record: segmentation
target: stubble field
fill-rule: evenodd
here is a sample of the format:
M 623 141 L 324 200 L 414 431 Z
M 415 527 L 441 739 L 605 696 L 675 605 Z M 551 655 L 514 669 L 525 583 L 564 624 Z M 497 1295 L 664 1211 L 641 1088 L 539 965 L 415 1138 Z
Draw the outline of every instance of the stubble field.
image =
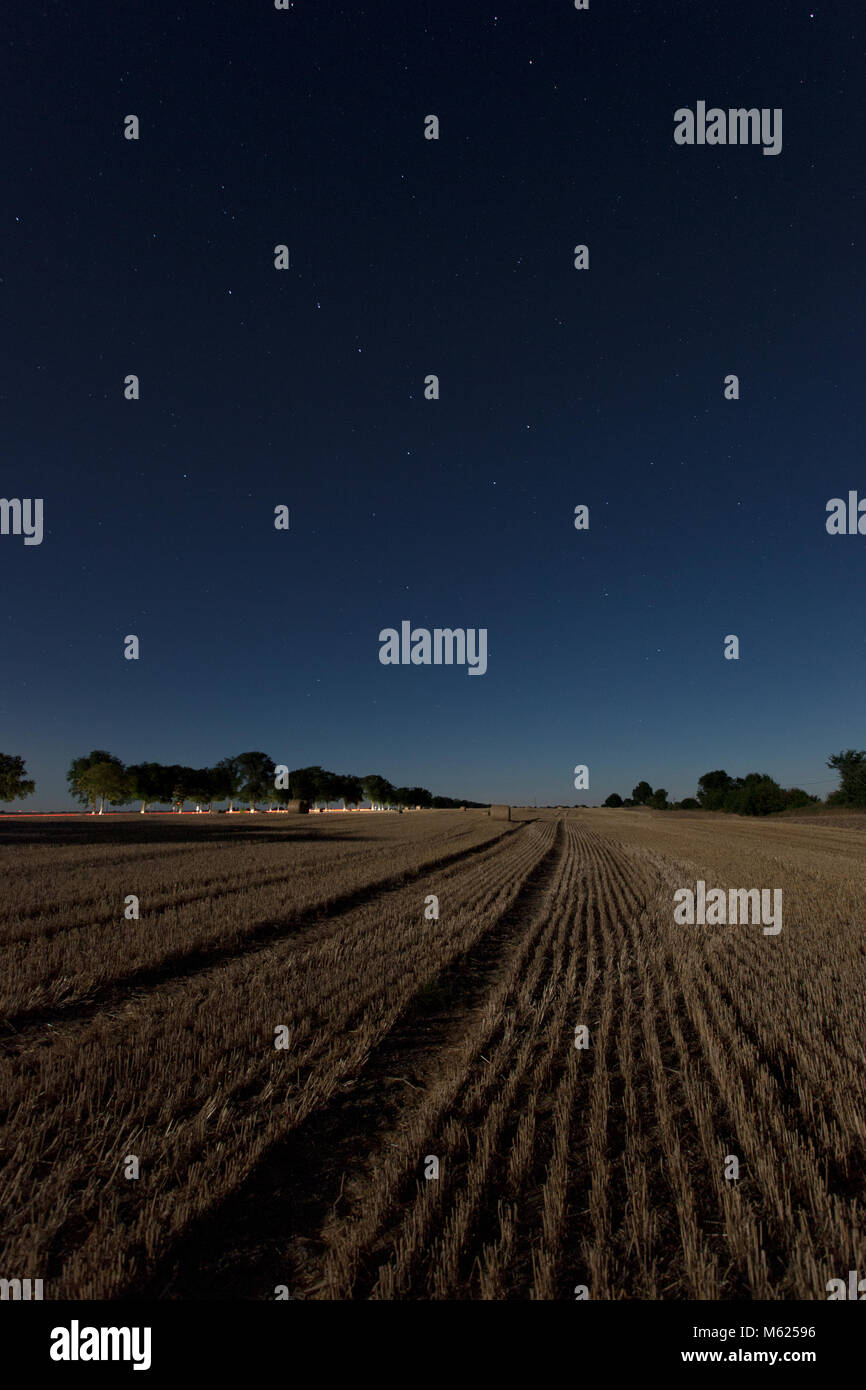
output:
M 0 1200 L 3 1278 L 43 1278 L 46 1298 L 273 1299 L 279 1286 L 296 1299 L 573 1299 L 579 1285 L 594 1299 L 826 1299 L 826 1281 L 866 1267 L 863 1225 L 866 1119 L 863 1001 L 866 996 L 866 829 L 857 818 L 757 821 L 695 813 L 522 811 L 510 824 L 476 812 L 3 821 L 0 830 L 4 892 L 0 914 Z M 686 926 L 674 923 L 673 893 L 703 878 L 709 886 L 783 889 L 783 931 L 770 937 L 758 925 Z M 140 919 L 124 918 L 127 895 L 139 897 Z M 589 1046 L 575 1047 L 576 1026 L 586 1025 Z

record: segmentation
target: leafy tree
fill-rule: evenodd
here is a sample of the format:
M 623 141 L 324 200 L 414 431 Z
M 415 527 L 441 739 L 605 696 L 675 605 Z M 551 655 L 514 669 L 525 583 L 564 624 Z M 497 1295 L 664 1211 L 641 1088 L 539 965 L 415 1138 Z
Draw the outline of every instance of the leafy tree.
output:
M 195 769 L 195 775 L 189 789 L 190 798 L 195 803 L 197 812 L 206 804 L 210 810 L 214 797 L 214 770 L 210 768 Z
M 327 805 L 343 796 L 342 786 L 345 779 L 318 765 L 311 765 L 307 767 L 294 770 L 289 773 L 289 794 L 291 798 L 305 800 L 315 804 Z
M 325 769 L 319 769 L 316 785 L 315 800 L 325 807 L 335 800 L 339 799 L 342 794 L 341 789 L 341 777 Z
M 9 802 L 27 797 L 35 792 L 35 781 L 25 778 L 25 762 L 19 755 L 0 754 L 0 802 Z
M 678 803 L 679 809 L 693 810 L 700 809 L 700 803 L 696 798 L 688 797 Z
M 108 780 L 112 791 L 118 792 L 117 780 L 109 778 L 109 774 L 104 771 L 104 765 L 111 765 L 123 773 L 124 766 L 121 760 L 104 750 L 94 750 L 89 754 L 73 761 L 66 775 L 72 796 L 84 805 L 90 805 L 95 813 L 96 801 L 100 800 L 100 814 L 107 795 L 98 787 L 100 782 Z M 103 772 L 84 781 L 85 776 L 94 766 L 103 766 Z M 114 799 L 108 795 L 109 800 Z
M 631 807 L 635 807 L 637 805 L 636 801 L 632 798 L 627 798 L 623 800 L 623 806 L 627 808 Z
M 198 770 L 184 765 L 173 765 L 167 770 L 172 789 L 170 799 L 177 812 L 181 814 L 185 800 L 192 800 L 199 777 Z
M 866 806 L 866 751 L 849 749 L 830 757 L 826 765 L 839 773 L 841 782 L 839 789 L 831 793 L 827 799 L 829 804 L 845 806 Z
M 780 786 L 767 774 L 750 773 L 726 797 L 723 809 L 742 815 L 764 815 L 783 810 L 785 806 L 785 797 Z
M 129 797 L 141 800 L 142 804 L 140 810 L 142 814 L 146 812 L 148 805 L 170 802 L 172 789 L 165 766 L 154 762 L 147 762 L 129 766 L 126 771 L 127 775 L 127 788 Z
M 652 794 L 648 803 L 652 808 L 662 810 L 667 808 L 668 804 L 667 796 L 668 796 L 666 789 L 662 788 L 658 788 Z
M 237 760 L 242 780 L 239 794 L 250 803 L 250 809 L 254 811 L 256 802 L 266 800 L 269 792 L 274 787 L 275 764 L 267 754 L 259 751 L 251 751 L 238 755 Z
M 607 797 L 603 804 L 605 807 L 623 807 L 623 799 L 618 794 L 614 792 Z
M 794 787 L 783 790 L 787 809 L 796 809 L 812 804 L 817 803 L 819 797 L 809 795 L 804 789 Z
M 100 802 L 99 815 L 103 814 L 105 803 L 114 804 L 122 804 L 129 800 L 129 795 L 124 766 L 114 761 L 95 762 L 81 774 L 80 781 L 81 789 L 94 807 L 98 798 Z
M 717 770 L 704 774 L 698 779 L 697 798 L 701 808 L 705 810 L 725 810 L 725 800 L 738 784 L 723 770 Z
M 315 799 L 318 783 L 318 777 L 322 770 L 318 765 L 289 771 L 289 794 L 291 799 L 300 799 L 312 803 Z
M 284 807 L 285 803 L 288 798 L 288 791 L 284 788 L 278 788 L 272 784 L 264 798 L 269 807 Z
M 644 805 L 648 804 L 653 794 L 651 785 L 647 781 L 643 780 L 633 788 L 632 797 L 635 805 Z
M 215 800 L 229 799 L 229 813 L 233 812 L 235 798 L 239 796 L 243 780 L 242 772 L 237 757 L 228 756 L 218 762 L 215 769 L 218 774 L 217 784 L 220 788 L 219 792 L 215 792 Z
M 393 800 L 394 789 L 388 780 L 379 775 L 372 774 L 362 778 L 363 793 L 373 806 L 385 806 L 391 804 Z
M 209 770 L 209 777 L 211 797 L 211 803 L 229 800 L 229 810 L 233 809 L 233 804 L 239 784 L 239 777 L 233 758 L 224 758 Z
M 360 778 L 350 774 L 346 774 L 338 778 L 339 788 L 337 795 L 342 798 L 346 810 L 351 805 L 358 806 L 363 798 L 363 786 Z
M 432 804 L 432 794 L 425 788 L 416 786 L 409 789 L 410 795 L 410 800 L 408 804 L 415 806 L 419 806 L 424 809 L 429 808 Z

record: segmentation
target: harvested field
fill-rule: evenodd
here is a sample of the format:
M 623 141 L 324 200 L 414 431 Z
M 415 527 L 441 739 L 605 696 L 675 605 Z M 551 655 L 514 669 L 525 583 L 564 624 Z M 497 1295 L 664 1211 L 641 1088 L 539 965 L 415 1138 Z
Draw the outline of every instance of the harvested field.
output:
M 271 1299 L 280 1284 L 296 1299 L 573 1299 L 579 1285 L 594 1299 L 826 1299 L 826 1280 L 866 1266 L 862 1219 L 866 1134 L 862 1002 L 866 994 L 866 830 L 846 819 L 809 822 L 623 811 L 521 812 L 509 823 L 473 811 L 288 818 L 259 817 L 3 823 L 0 852 L 7 887 L 0 919 L 4 956 L 0 1010 L 0 1180 L 4 1267 L 45 1280 L 45 1298 Z M 682 926 L 673 921 L 673 892 L 703 879 L 709 886 L 782 888 L 784 930 L 766 936 L 759 925 Z M 123 918 L 128 894 L 140 898 L 140 920 Z M 725 1177 L 728 1156 L 739 1159 L 739 1178 Z M 575 1046 L 577 1026 L 586 1025 L 588 1046 Z M 141 1176 L 123 1175 L 133 1153 Z

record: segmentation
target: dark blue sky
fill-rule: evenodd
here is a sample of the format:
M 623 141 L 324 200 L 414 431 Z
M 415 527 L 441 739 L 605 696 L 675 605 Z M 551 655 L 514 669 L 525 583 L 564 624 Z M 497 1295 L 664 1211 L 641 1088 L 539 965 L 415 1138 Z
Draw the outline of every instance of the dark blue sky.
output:
M 485 801 L 595 802 L 644 778 L 684 797 L 706 769 L 759 770 L 822 794 L 836 784 L 827 755 L 864 742 L 863 537 L 829 537 L 825 502 L 865 486 L 863 369 L 864 18 L 860 4 L 603 3 L 578 13 L 568 3 L 296 4 L 286 14 L 265 2 L 101 7 L 13 2 L 5 15 L 4 197 L 0 225 L 2 496 L 44 498 L 44 543 L 0 535 L 3 642 L 0 749 L 23 756 L 38 791 L 21 809 L 64 807 L 70 759 L 101 746 L 125 759 L 202 764 L 253 747 L 292 767 L 314 762 Z M 488 629 L 488 669 L 381 666 L 378 632 L 407 618 L 415 625 Z M 783 108 L 783 149 L 674 145 L 674 110 L 702 101 L 722 107 Z M 574 764 L 590 765 L 590 791 L 573 790 Z M 141 376 L 141 401 L 122 399 L 126 374 Z M 140 636 L 141 660 L 123 660 L 125 634 Z M 272 529 L 276 504 L 291 507 L 290 531 Z M 722 659 L 726 634 L 739 634 L 741 660 Z M 741 400 L 722 399 L 726 374 L 739 375 Z M 573 269 L 575 244 L 589 244 L 590 270 Z M 424 400 L 426 374 L 440 375 L 441 400 Z M 275 244 L 289 245 L 290 270 L 273 269 Z M 138 143 L 122 138 L 128 113 L 142 121 Z M 576 504 L 590 506 L 590 530 L 573 529 Z M 440 140 L 423 139 L 428 113 L 441 120 Z

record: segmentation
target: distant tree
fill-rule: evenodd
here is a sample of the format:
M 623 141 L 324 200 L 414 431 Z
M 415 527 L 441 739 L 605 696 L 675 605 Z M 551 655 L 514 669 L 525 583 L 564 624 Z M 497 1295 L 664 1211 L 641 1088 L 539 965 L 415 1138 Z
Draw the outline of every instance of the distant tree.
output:
M 275 764 L 267 754 L 259 751 L 251 751 L 237 755 L 237 760 L 241 778 L 240 795 L 250 803 L 250 809 L 254 810 L 257 801 L 265 801 L 274 785 L 275 773 Z
M 172 790 L 171 791 L 170 799 L 177 813 L 182 813 L 184 803 L 193 797 L 199 777 L 198 769 L 181 765 L 172 765 L 168 770 Z
M 797 809 L 818 802 L 818 797 L 810 795 L 802 788 L 791 788 L 783 789 L 783 795 L 785 799 L 786 809 Z
M 648 804 L 653 794 L 651 785 L 647 781 L 643 780 L 633 788 L 632 797 L 635 805 L 644 805 Z
M 336 774 L 325 769 L 319 769 L 316 781 L 315 801 L 325 807 L 341 797 L 341 778 Z
M 315 804 L 326 805 L 342 796 L 341 788 L 342 778 L 318 765 L 311 765 L 289 772 L 289 793 L 291 798 L 305 800 Z
M 423 808 L 429 808 L 432 803 L 432 794 L 425 788 L 416 786 L 409 789 L 409 800 L 408 804 L 412 806 L 419 806 Z
M 210 768 L 195 769 L 195 775 L 189 788 L 189 796 L 194 803 L 197 811 L 202 811 L 204 806 L 211 807 L 214 797 L 214 770 Z
M 698 780 L 697 798 L 702 810 L 725 810 L 725 801 L 737 784 L 724 770 L 716 770 L 702 775 Z
M 19 755 L 0 754 L 0 802 L 9 802 L 27 797 L 35 792 L 35 781 L 25 779 L 25 762 Z
M 339 788 L 337 795 L 343 800 L 344 808 L 359 805 L 363 797 L 363 789 L 361 779 L 355 775 L 345 774 L 338 778 Z
M 170 780 L 166 776 L 166 769 L 163 765 L 153 762 L 130 765 L 126 770 L 128 795 L 132 799 L 141 800 L 141 814 L 145 813 L 149 804 L 167 803 L 171 798 Z
M 239 774 L 232 758 L 225 758 L 209 769 L 209 778 L 211 794 L 211 803 L 228 800 L 230 809 L 233 809 L 233 804 L 240 782 Z
M 767 815 L 785 809 L 785 797 L 780 786 L 768 774 L 750 773 L 727 795 L 722 809 L 743 815 Z
M 95 813 L 97 800 L 100 801 L 100 815 L 106 799 L 115 799 L 100 789 L 100 783 L 108 783 L 111 792 L 119 792 L 118 780 L 106 771 L 106 766 L 110 765 L 123 774 L 124 766 L 121 760 L 104 750 L 94 750 L 89 754 L 73 761 L 66 775 L 72 797 L 90 807 Z M 101 767 L 102 771 L 94 776 L 86 777 L 90 770 L 97 766 Z
M 386 806 L 392 804 L 394 790 L 390 782 L 380 775 L 372 774 L 362 778 L 363 793 L 373 806 Z
M 677 804 L 679 809 L 692 810 L 700 809 L 700 802 L 695 798 L 691 797 L 687 797 Z
M 631 807 L 635 807 L 638 803 L 632 798 L 627 798 L 623 800 L 623 806 L 627 808 Z
M 105 803 L 121 805 L 129 800 L 129 795 L 124 766 L 114 761 L 95 762 L 81 774 L 80 781 L 81 790 L 88 796 L 94 808 L 97 798 L 100 802 L 99 815 L 103 814 Z
M 217 762 L 215 771 L 219 773 L 221 780 L 217 783 L 223 790 L 219 793 L 215 793 L 215 800 L 229 799 L 229 809 L 230 814 L 234 809 L 234 800 L 239 796 L 241 787 L 243 783 L 243 777 L 237 756 L 228 756 Z
M 606 807 L 623 807 L 623 799 L 618 794 L 614 792 L 607 797 L 603 804 Z
M 652 794 L 648 803 L 652 808 L 662 810 L 668 808 L 668 795 L 666 789 L 662 788 L 657 788 Z
M 318 788 L 318 778 L 323 769 L 317 765 L 289 771 L 289 798 L 313 802 Z
M 288 797 L 288 791 L 284 788 L 277 788 L 272 782 L 264 798 L 263 799 L 269 808 L 277 808 L 284 807 Z
M 830 805 L 850 806 L 866 806 L 866 751 L 849 749 L 830 757 L 826 765 L 839 773 L 841 786 L 826 798 Z

